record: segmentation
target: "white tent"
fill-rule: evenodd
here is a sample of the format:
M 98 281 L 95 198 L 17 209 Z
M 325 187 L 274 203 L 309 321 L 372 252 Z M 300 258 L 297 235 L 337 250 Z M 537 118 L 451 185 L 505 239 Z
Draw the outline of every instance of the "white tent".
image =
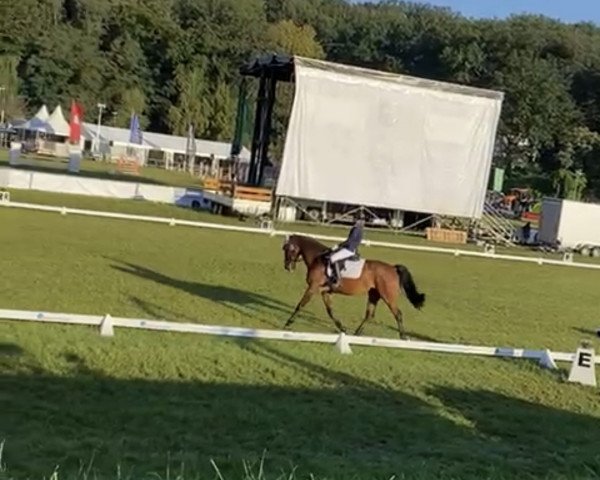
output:
M 281 196 L 472 218 L 481 217 L 491 163 L 496 131 L 503 99 L 503 93 L 308 59 L 295 57 L 295 95 L 276 193 Z
M 145 131 L 143 134 L 143 141 L 142 145 L 134 144 L 130 143 L 129 139 L 130 135 L 130 130 L 128 129 L 102 125 L 100 129 L 100 143 L 109 143 L 128 146 L 141 149 L 166 151 L 185 155 L 187 152 L 187 137 L 171 135 Z M 196 155 L 209 157 L 210 156 L 220 159 L 228 159 L 230 156 L 231 144 L 226 142 L 221 142 L 205 140 L 196 138 Z M 93 141 L 96 137 L 96 133 L 98 129 L 96 124 L 83 122 L 83 135 L 86 140 Z M 243 147 L 240 157 L 241 163 L 248 163 L 250 159 L 250 152 L 247 148 Z
M 55 135 L 64 137 L 68 137 L 70 133 L 70 127 L 63 114 L 61 106 L 57 104 L 57 106 L 50 116 L 47 121 L 47 133 Z
M 48 126 L 47 122 L 49 118 L 49 114 L 46 105 L 43 105 L 33 117 L 29 120 L 23 124 L 15 128 L 24 130 L 42 132 L 48 132 Z

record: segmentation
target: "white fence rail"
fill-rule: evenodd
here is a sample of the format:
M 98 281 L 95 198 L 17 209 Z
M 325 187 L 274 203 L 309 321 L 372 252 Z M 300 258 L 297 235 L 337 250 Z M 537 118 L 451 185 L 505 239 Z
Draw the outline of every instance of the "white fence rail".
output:
M 185 333 L 191 333 L 242 338 L 321 343 L 335 345 L 342 351 L 351 345 L 373 347 L 393 348 L 418 351 L 506 358 L 516 358 L 536 360 L 545 366 L 552 367 L 554 362 L 572 362 L 576 354 L 561 352 L 505 347 L 478 346 L 392 339 L 387 338 L 302 332 L 209 325 L 173 322 L 149 319 L 112 317 L 108 315 L 91 315 L 0 309 L 0 319 L 23 321 L 93 326 L 100 328 L 101 334 L 112 336 L 114 327 Z M 600 365 L 600 356 L 595 356 L 595 363 Z
M 185 226 L 210 229 L 277 236 L 284 236 L 292 234 L 298 234 L 307 235 L 323 241 L 340 242 L 346 239 L 342 237 L 310 234 L 305 232 L 300 232 L 239 226 L 206 222 L 202 222 L 171 218 L 129 214 L 90 210 L 8 201 L 0 201 L 0 206 L 11 208 L 17 208 L 40 211 L 55 212 L 65 215 L 70 214 L 117 219 L 141 221 L 165 224 L 172 226 Z M 448 254 L 456 256 L 462 256 L 530 263 L 541 265 L 551 265 L 600 270 L 600 263 L 588 263 L 574 262 L 537 257 L 530 257 L 515 255 L 510 255 L 437 247 L 424 246 L 389 242 L 364 240 L 363 245 L 432 253 Z

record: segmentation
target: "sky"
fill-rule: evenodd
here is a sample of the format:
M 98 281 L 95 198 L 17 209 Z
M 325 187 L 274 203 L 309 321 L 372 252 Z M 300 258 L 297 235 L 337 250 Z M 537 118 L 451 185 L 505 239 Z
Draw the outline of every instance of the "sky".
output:
M 528 13 L 541 14 L 570 23 L 575 22 L 590 21 L 600 25 L 600 0 L 430 0 L 426 1 L 412 0 L 416 3 L 427 3 L 438 6 L 449 7 L 469 17 L 484 18 L 503 18 L 511 14 Z

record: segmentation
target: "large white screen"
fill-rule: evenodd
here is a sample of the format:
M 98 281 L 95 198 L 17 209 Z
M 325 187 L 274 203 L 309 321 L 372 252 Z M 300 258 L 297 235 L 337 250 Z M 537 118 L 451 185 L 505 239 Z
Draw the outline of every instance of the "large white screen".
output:
M 295 57 L 295 95 L 276 192 L 280 196 L 292 197 L 475 218 L 481 216 L 492 157 L 495 136 L 503 98 L 502 93 L 447 84 Z

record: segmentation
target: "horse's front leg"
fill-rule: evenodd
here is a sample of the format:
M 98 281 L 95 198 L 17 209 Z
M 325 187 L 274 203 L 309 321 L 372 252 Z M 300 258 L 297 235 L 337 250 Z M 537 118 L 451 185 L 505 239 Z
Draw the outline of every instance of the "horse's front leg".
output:
M 332 320 L 337 328 L 341 332 L 346 333 L 346 329 L 338 319 L 336 319 L 333 313 L 332 304 L 331 294 L 327 291 L 322 291 L 322 298 L 329 316 Z
M 295 316 L 299 311 L 301 309 L 309 302 L 314 294 L 318 292 L 313 286 L 309 285 L 305 291 L 303 295 L 292 314 L 286 322 L 284 328 L 289 328 L 293 324 Z

